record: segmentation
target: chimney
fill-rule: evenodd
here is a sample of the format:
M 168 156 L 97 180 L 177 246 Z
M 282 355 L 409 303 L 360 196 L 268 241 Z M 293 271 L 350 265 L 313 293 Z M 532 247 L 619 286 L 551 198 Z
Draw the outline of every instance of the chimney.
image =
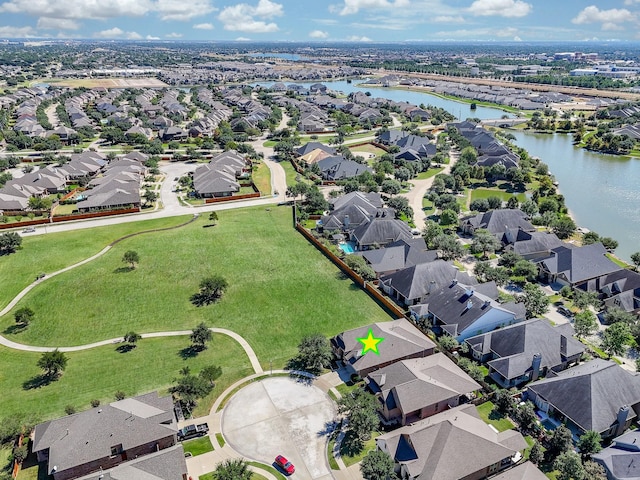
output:
M 567 338 L 565 335 L 561 335 L 560 340 L 560 352 L 562 357 L 565 358 L 567 357 Z
M 457 279 L 453 279 L 451 285 L 452 286 L 454 286 L 458 284 L 458 280 Z
M 466 310 L 471 310 L 473 307 L 473 302 L 470 300 L 468 300 L 466 306 Z
M 542 357 L 541 353 L 537 353 L 533 355 L 532 364 L 532 369 L 531 380 L 534 381 L 538 379 L 540 374 L 540 369 Z
M 465 295 L 470 298 L 471 297 L 474 295 L 474 290 L 469 288 L 467 289 L 465 289 Z
M 349 215 L 345 215 L 344 218 L 343 223 L 345 228 L 348 228 L 350 223 Z
M 488 307 L 489 305 L 490 307 L 491 302 L 489 300 L 485 300 L 481 308 L 484 309 Z
M 617 417 L 617 425 L 614 437 L 616 437 L 620 435 L 624 432 L 627 418 L 629 413 L 630 409 L 628 405 L 623 405 L 619 410 Z

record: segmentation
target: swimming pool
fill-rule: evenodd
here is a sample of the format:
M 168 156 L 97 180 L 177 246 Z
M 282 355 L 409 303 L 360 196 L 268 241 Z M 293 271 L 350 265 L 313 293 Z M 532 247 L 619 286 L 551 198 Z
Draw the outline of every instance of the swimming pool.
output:
M 342 242 L 337 246 L 346 254 L 351 254 L 355 252 L 355 246 L 353 242 Z

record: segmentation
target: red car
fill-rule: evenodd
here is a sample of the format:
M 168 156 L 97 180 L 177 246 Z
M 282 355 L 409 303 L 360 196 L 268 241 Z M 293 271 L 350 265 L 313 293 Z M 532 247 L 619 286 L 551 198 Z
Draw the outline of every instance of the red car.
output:
M 280 455 L 278 455 L 275 460 L 276 464 L 282 468 L 286 473 L 290 475 L 294 473 L 295 472 L 295 468 L 293 464 L 287 460 L 284 456 Z

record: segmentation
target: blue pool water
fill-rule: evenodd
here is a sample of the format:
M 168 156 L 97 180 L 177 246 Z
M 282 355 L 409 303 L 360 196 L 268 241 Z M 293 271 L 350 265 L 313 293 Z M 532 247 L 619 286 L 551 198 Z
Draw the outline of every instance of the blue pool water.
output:
M 355 252 L 355 250 L 353 242 L 344 242 L 339 244 L 339 248 L 346 254 L 351 254 Z

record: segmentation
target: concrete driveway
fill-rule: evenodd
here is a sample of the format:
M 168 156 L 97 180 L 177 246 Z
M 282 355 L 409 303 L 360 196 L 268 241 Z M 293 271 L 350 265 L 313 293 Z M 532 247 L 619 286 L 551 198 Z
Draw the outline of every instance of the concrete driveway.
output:
M 333 478 L 326 460 L 326 444 L 336 414 L 334 402 L 321 390 L 305 380 L 299 380 L 288 377 L 273 377 L 248 385 L 234 395 L 224 409 L 222 417 L 222 432 L 226 440 L 234 450 L 246 457 L 270 465 L 274 462 L 276 456 L 282 454 L 295 465 L 296 470 L 292 478 L 303 480 L 327 480 Z

